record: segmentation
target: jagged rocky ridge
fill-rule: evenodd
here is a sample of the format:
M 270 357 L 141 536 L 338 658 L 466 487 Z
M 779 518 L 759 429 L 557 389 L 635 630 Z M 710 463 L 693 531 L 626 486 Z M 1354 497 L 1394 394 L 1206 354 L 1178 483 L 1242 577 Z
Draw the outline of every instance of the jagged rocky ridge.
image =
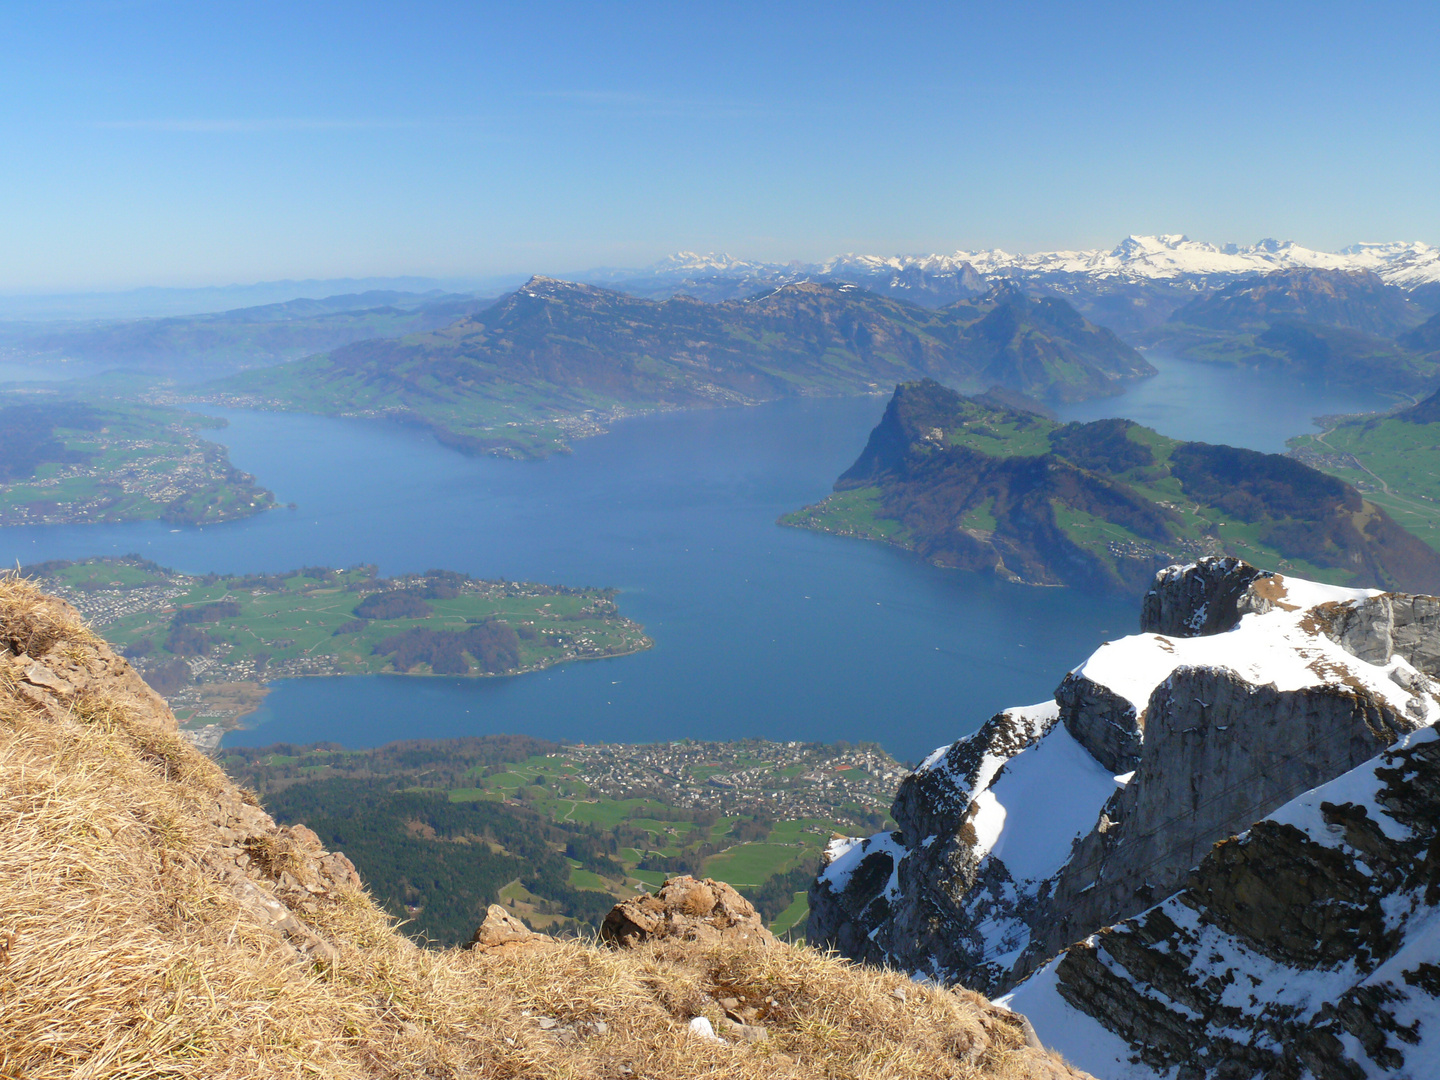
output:
M 901 785 L 891 812 L 899 828 L 869 838 L 833 840 L 810 894 L 810 936 L 851 956 L 995 993 L 1042 967 L 1054 982 L 1053 958 L 1068 945 L 1138 915 L 1187 888 L 1193 867 L 1223 864 L 1223 851 L 1253 851 L 1263 833 L 1210 850 L 1293 800 L 1390 750 L 1413 756 L 1414 735 L 1440 719 L 1440 600 L 1425 596 L 1334 588 L 1263 572 L 1234 559 L 1214 558 L 1161 572 L 1143 605 L 1141 634 L 1107 643 L 1063 679 L 1053 702 L 1003 711 L 968 738 L 937 750 Z M 1155 1032 L 1134 1019 L 1138 1003 L 1094 998 L 1101 1025 L 1148 1044 Z M 1312 968 L 1329 963 L 1327 929 L 1301 923 L 1286 946 Z M 1161 940 L 1153 911 L 1122 936 L 1101 934 L 1102 950 Z M 1084 1002 L 1086 946 L 1072 950 L 1057 968 L 1071 974 L 1072 997 Z M 1239 1007 L 1252 1027 L 1242 1043 L 1271 1021 L 1274 1003 L 1259 989 L 1256 1004 Z M 1257 853 L 1249 866 L 1255 881 L 1284 877 L 1288 863 L 1266 864 Z M 1397 901 L 1378 872 L 1371 881 L 1372 901 L 1388 912 Z M 1171 1042 L 1167 1061 L 1175 1065 L 1195 1055 Z M 1233 880 L 1230 887 L 1237 911 L 1253 901 Z M 1282 912 L 1273 904 L 1262 910 L 1282 920 L 1270 932 L 1285 937 Z M 1078 1063 L 1106 1077 L 1102 1064 L 1079 1056 Z M 1065 1042 L 1037 1021 L 1042 1040 Z M 1174 1000 L 1188 1000 L 1172 979 Z M 1211 976 L 1200 962 L 1197 984 Z

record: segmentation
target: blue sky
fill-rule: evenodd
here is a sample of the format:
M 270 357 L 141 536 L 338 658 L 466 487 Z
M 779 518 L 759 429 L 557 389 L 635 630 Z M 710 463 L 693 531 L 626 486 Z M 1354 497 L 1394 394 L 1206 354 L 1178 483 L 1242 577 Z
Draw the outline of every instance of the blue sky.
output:
M 1440 5 L 1346 3 L 563 4 L 91 2 L 0 4 L 0 291 L 212 284 L 291 277 L 504 274 L 643 264 L 675 249 L 720 250 L 761 259 L 819 259 L 845 250 L 890 253 L 998 246 L 1017 251 L 1112 245 L 1129 232 L 1181 232 L 1219 242 L 1277 236 L 1328 249 L 1359 240 L 1440 239 Z

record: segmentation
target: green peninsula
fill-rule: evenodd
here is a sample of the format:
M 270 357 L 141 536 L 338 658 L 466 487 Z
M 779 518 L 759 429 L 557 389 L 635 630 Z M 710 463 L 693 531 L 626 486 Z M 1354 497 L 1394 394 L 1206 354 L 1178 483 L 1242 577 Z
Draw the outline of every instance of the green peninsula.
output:
M 531 458 L 566 448 L 566 440 L 598 432 L 614 417 L 637 412 L 747 404 L 800 395 L 842 396 L 875 393 L 899 380 L 929 376 L 959 385 L 1003 385 L 1028 393 L 1068 398 L 1117 393 L 1124 381 L 1154 374 L 1148 362 L 1109 331 L 1085 321 L 1063 298 L 1033 298 L 1004 283 L 985 296 L 930 310 L 841 283 L 801 282 L 742 300 L 707 303 L 682 295 L 659 302 L 595 287 L 539 277 L 493 306 L 436 330 L 391 340 L 362 341 L 277 367 L 242 373 L 205 388 L 207 398 L 238 406 L 290 409 L 334 415 L 389 416 L 428 426 L 443 443 L 468 451 Z
M 1207 554 L 1236 554 L 1257 565 L 1334 583 L 1428 591 L 1440 588 L 1440 556 L 1354 487 L 1286 456 L 1176 440 L 1124 419 L 1062 424 L 989 395 L 968 398 L 929 380 L 900 386 L 860 458 L 839 480 L 829 499 L 781 518 L 782 523 L 899 544 L 945 566 L 988 571 L 1021 582 L 1141 591 L 1161 566 Z
M 225 448 L 201 437 L 201 430 L 224 427 L 225 421 L 169 408 L 62 400 L 23 400 L 14 395 L 0 409 L 0 525 L 57 524 L 154 520 L 175 524 L 203 525 L 251 516 L 274 507 L 274 494 L 258 486 L 254 477 L 231 466 Z
M 1435 394 L 1411 407 L 1381 416 L 1361 416 L 1334 419 L 1324 432 L 1294 438 L 1288 442 L 1291 456 L 1350 484 L 1430 546 L 1440 551 L 1440 394 Z
M 382 673 L 485 676 L 519 674 L 567 661 L 625 655 L 651 646 L 641 626 L 619 615 L 614 591 L 477 579 L 443 569 L 385 579 L 371 565 L 341 569 L 311 567 L 275 575 L 185 575 L 132 555 L 118 558 L 47 562 L 24 568 L 25 575 L 43 579 L 44 587 L 76 605 L 93 627 L 122 650 L 153 688 L 168 698 L 181 721 L 208 748 L 260 703 L 266 681 L 297 676 Z

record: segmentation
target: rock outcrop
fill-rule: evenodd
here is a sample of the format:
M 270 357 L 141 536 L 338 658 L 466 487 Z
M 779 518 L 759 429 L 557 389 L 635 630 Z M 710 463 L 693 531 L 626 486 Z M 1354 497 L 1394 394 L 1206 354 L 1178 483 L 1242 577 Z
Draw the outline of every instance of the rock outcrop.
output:
M 534 931 L 500 905 L 493 904 L 488 907 L 486 918 L 475 932 L 467 948 L 485 951 L 513 951 L 550 948 L 557 944 L 553 938 Z
M 1337 777 L 1440 718 L 1436 683 L 1440 602 L 1432 598 L 1335 588 L 1269 574 L 1231 558 L 1162 571 L 1145 601 L 1141 634 L 1108 643 L 1065 677 L 1052 703 L 1005 711 L 968 738 L 936 751 L 901 785 L 892 809 L 896 832 L 832 843 L 810 895 L 810 937 L 855 958 L 887 964 L 991 993 L 1006 990 L 1071 943 L 1155 905 L 1177 891 L 1214 843 L 1236 834 L 1304 791 Z
M 1271 578 L 1275 576 L 1232 557 L 1206 559 L 1196 564 L 1171 566 L 1160 571 L 1142 601 L 1141 632 L 1181 637 L 1200 636 L 1223 632 L 1233 628 L 1245 611 L 1255 608 L 1251 586 L 1258 578 Z M 1247 608 L 1242 610 L 1242 601 L 1247 601 Z
M 774 944 L 777 940 L 766 927 L 755 907 L 728 884 L 711 879 L 698 880 L 687 875 L 667 879 L 656 895 L 646 895 L 625 901 L 613 908 L 602 923 L 600 935 L 602 941 L 622 947 L 633 947 L 647 941 L 671 939 L 709 943 L 722 941 L 760 945 Z

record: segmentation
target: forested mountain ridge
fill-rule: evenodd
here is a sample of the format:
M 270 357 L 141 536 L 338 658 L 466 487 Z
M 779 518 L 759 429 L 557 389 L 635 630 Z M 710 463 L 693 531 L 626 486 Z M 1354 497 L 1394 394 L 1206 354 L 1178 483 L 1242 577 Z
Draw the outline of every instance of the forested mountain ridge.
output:
M 1419 305 L 1412 295 L 1366 270 L 1289 269 L 1235 281 L 1179 307 L 1165 322 L 1133 337 L 1137 343 L 1191 360 L 1259 366 L 1302 381 L 1404 394 L 1432 390 L 1440 378 L 1440 366 L 1413 335 L 1432 310 Z
M 1280 455 L 1174 440 L 1121 418 L 1067 425 L 1009 407 L 993 398 L 967 398 L 932 381 L 901 385 L 856 463 L 840 477 L 829 500 L 782 518 L 783 523 L 895 542 L 945 566 L 990 571 L 1019 581 L 1141 590 L 1158 568 L 1181 558 L 1232 552 L 1266 565 L 1340 583 L 1421 589 L 1440 589 L 1440 557 L 1347 483 Z
M 1154 373 L 1148 362 L 1108 331 L 1087 322 L 1061 299 L 1034 299 L 1007 285 L 936 311 L 879 296 L 847 284 L 798 282 L 746 299 L 710 304 L 682 295 L 655 302 L 591 286 L 538 277 L 494 306 L 428 334 L 362 342 L 270 370 L 239 375 L 214 386 L 215 393 L 234 399 L 317 412 L 402 415 L 428 424 L 446 441 L 467 450 L 542 455 L 606 416 L 629 411 L 754 403 L 788 396 L 870 394 L 897 380 L 926 376 L 975 387 L 997 383 L 1028 393 L 1070 398 L 1117 392 L 1124 381 Z

